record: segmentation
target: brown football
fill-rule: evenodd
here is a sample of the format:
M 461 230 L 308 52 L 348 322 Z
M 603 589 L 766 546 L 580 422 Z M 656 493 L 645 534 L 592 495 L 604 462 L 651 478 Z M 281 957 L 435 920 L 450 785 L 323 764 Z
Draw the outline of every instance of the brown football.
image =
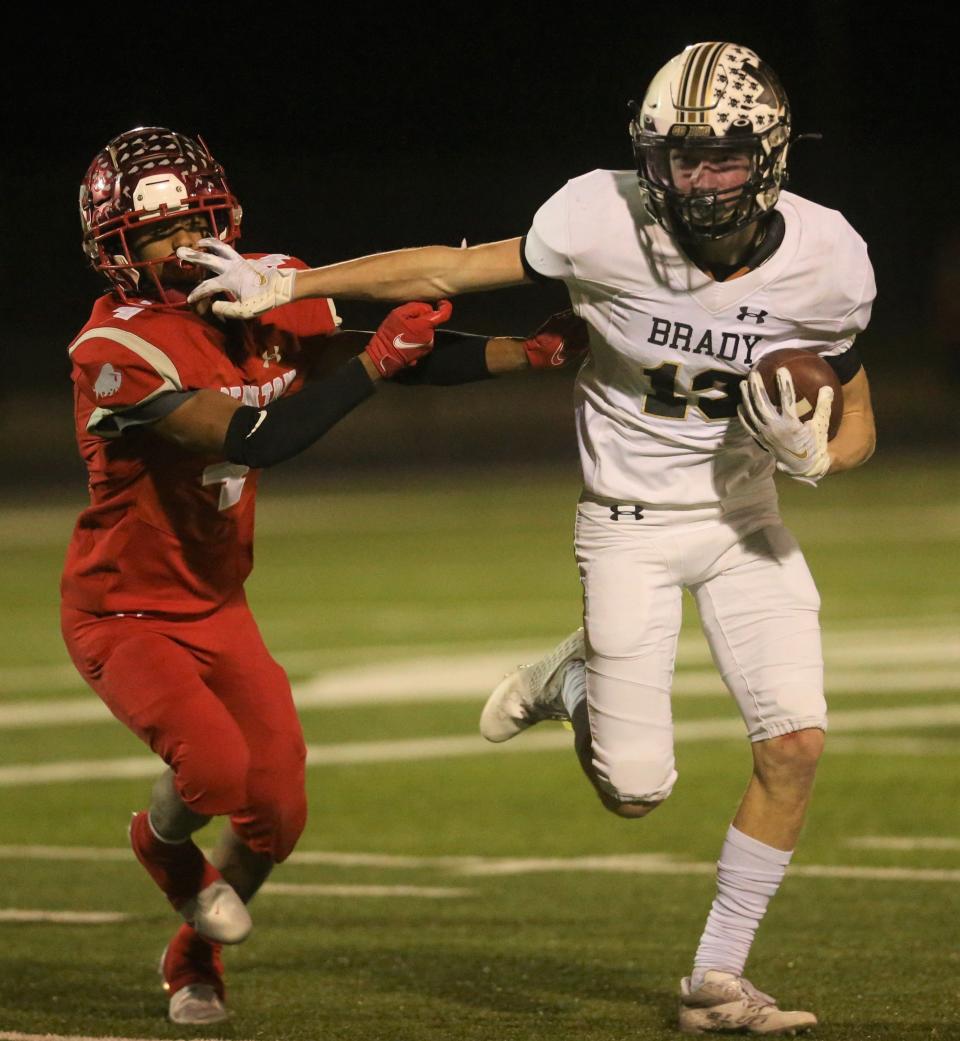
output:
M 761 357 L 755 367 L 763 380 L 766 390 L 774 405 L 780 407 L 780 397 L 775 374 L 778 368 L 784 367 L 790 372 L 796 393 L 798 416 L 805 422 L 812 418 L 819 391 L 824 386 L 833 387 L 834 395 L 828 432 L 828 439 L 832 439 L 839 429 L 843 408 L 843 391 L 838 377 L 832 367 L 815 352 L 793 348 L 783 348 L 771 352 Z

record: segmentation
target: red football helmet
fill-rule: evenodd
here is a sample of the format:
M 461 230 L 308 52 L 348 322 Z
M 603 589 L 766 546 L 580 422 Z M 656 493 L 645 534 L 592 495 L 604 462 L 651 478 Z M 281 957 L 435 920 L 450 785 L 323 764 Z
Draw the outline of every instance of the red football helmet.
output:
M 202 212 L 210 222 L 210 234 L 230 243 L 239 238 L 242 210 L 228 184 L 224 170 L 214 158 L 205 143 L 162 127 L 137 127 L 114 138 L 93 159 L 82 182 L 79 201 L 84 250 L 95 270 L 102 272 L 125 302 L 130 294 L 145 295 L 163 305 L 182 304 L 183 296 L 162 286 L 158 270 L 173 257 L 147 261 L 135 261 L 128 242 L 128 232 L 188 211 Z

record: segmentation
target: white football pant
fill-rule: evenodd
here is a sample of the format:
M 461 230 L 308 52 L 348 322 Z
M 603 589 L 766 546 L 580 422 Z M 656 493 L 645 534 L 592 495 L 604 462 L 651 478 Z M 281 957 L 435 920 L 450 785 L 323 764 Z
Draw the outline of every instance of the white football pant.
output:
M 643 508 L 640 520 L 628 511 L 633 508 L 584 500 L 578 505 L 575 545 L 584 592 L 584 614 L 587 643 L 587 692 L 595 772 L 600 786 L 620 802 L 658 802 L 668 797 L 676 780 L 670 695 L 681 616 L 682 589 L 693 592 L 707 640 L 722 679 L 735 698 L 752 742 L 808 728 L 827 729 L 818 609 L 819 595 L 799 547 L 780 519 L 775 502 L 769 500 L 725 513 L 721 507 L 663 510 Z

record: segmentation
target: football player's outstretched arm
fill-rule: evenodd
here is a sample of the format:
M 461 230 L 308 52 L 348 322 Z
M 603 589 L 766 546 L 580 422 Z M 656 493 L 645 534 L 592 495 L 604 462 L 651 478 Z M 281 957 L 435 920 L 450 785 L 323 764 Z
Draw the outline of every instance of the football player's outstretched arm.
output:
M 502 336 L 489 337 L 440 330 L 433 352 L 417 366 L 402 373 L 398 381 L 407 384 L 455 385 L 524 371 L 557 369 L 581 361 L 589 346 L 588 326 L 585 321 L 568 310 L 552 316 L 527 338 Z M 323 379 L 332 374 L 344 361 L 363 349 L 370 334 L 354 330 L 341 330 L 334 334 L 305 341 L 310 357 L 308 379 Z
M 375 300 L 436 299 L 468 292 L 501 288 L 522 283 L 528 280 L 520 258 L 521 238 L 463 248 L 429 246 L 382 253 L 298 273 L 292 297 L 321 296 Z
M 360 355 L 339 367 L 329 378 L 312 383 L 296 394 L 278 399 L 262 408 L 245 405 L 214 390 L 200 390 L 151 426 L 155 433 L 187 450 L 220 457 L 232 462 L 259 469 L 286 460 L 304 450 L 371 394 L 378 379 L 393 377 L 432 351 L 435 327 L 448 319 L 453 309 L 448 301 L 441 301 L 436 309 L 425 303 L 408 303 L 391 311 Z
M 389 301 L 419 299 L 434 300 L 466 292 L 500 288 L 528 282 L 521 258 L 521 238 L 463 248 L 430 246 L 377 254 L 324 267 L 299 271 L 270 267 L 261 261 L 245 259 L 226 244 L 214 239 L 201 239 L 196 249 L 183 247 L 176 252 L 181 259 L 208 269 L 215 276 L 202 282 L 188 297 L 194 307 L 218 294 L 229 293 L 235 300 L 215 300 L 212 311 L 224 317 L 249 318 L 287 302 L 307 297 L 326 297 Z
M 831 461 L 828 473 L 832 474 L 855 468 L 868 460 L 873 453 L 876 442 L 876 430 L 869 384 L 865 369 L 861 368 L 853 378 L 843 386 L 843 409 L 841 423 L 837 433 L 828 445 Z

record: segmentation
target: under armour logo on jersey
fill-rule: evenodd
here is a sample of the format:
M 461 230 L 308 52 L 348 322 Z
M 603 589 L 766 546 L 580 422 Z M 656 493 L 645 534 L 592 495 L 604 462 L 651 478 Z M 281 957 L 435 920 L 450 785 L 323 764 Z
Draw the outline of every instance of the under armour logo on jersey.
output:
M 279 346 L 274 346 L 263 351 L 261 354 L 263 361 L 263 367 L 268 368 L 271 361 L 278 364 L 281 362 L 281 352 Z
M 619 520 L 621 516 L 632 516 L 635 520 L 639 520 L 643 519 L 642 506 L 635 505 L 628 508 L 617 505 L 610 505 L 611 519 L 615 521 Z
M 741 306 L 739 315 L 737 317 L 737 321 L 744 321 L 748 318 L 752 319 L 758 324 L 764 324 L 764 318 L 769 312 L 765 310 L 761 310 L 756 312 L 752 312 L 745 306 Z
M 101 370 L 94 385 L 94 390 L 95 394 L 98 399 L 111 396 L 119 390 L 122 380 L 122 374 L 109 363 L 105 363 Z

